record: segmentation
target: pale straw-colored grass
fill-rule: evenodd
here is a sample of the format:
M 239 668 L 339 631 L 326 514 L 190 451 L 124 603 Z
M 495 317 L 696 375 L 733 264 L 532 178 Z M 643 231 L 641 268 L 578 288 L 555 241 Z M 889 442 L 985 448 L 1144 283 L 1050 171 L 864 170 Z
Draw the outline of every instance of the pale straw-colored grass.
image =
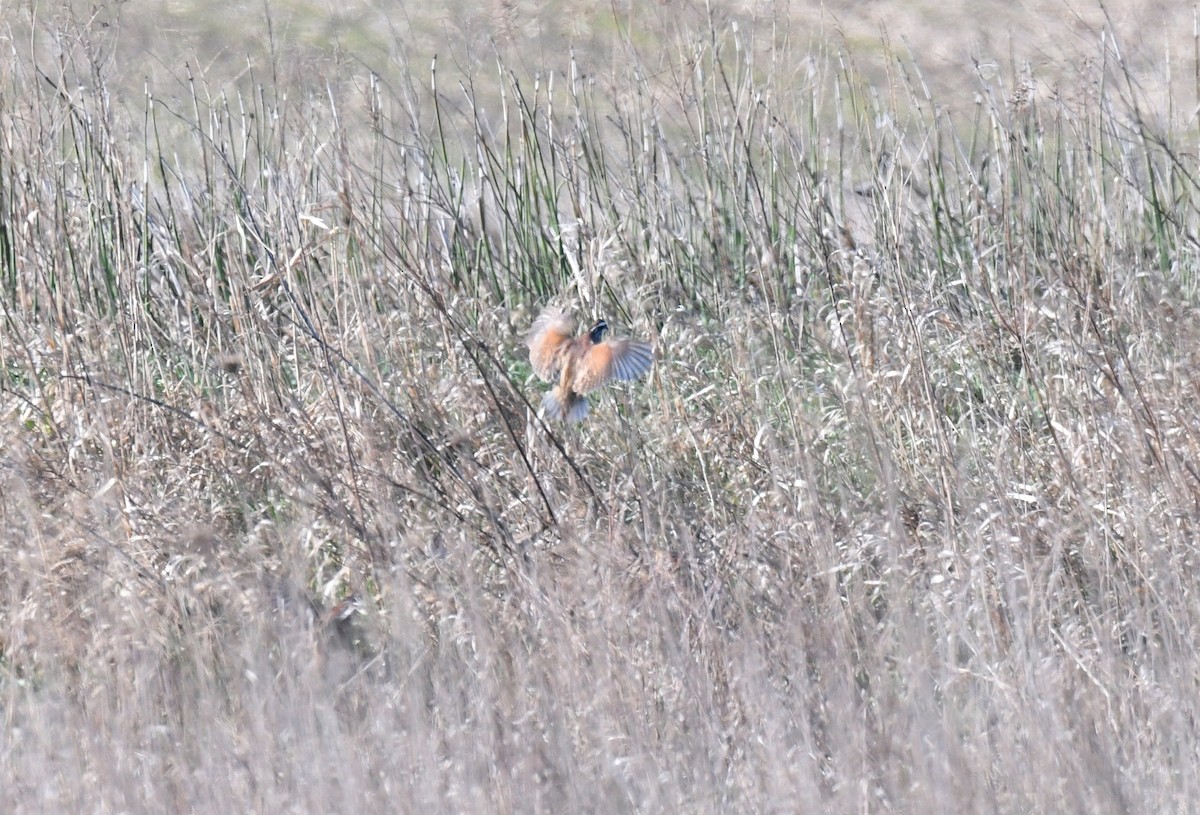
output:
M 538 76 L 503 61 L 476 86 L 445 67 L 339 63 L 325 75 L 287 59 L 217 84 L 181 59 L 134 93 L 111 82 L 101 29 L 71 28 L 47 62 L 48 26 L 6 43 L 0 73 L 0 782 L 10 812 L 1184 812 L 1200 792 L 1195 534 L 1199 493 L 1194 125 L 1146 94 L 1109 32 L 1073 84 L 1051 92 L 1030 68 L 966 76 L 971 98 L 936 99 L 909 54 L 892 54 L 887 84 L 864 78 L 844 44 L 774 52 L 717 18 L 613 69 L 574 62 Z M 658 360 L 648 379 L 601 393 L 585 425 L 543 424 L 521 334 L 551 299 L 655 342 Z

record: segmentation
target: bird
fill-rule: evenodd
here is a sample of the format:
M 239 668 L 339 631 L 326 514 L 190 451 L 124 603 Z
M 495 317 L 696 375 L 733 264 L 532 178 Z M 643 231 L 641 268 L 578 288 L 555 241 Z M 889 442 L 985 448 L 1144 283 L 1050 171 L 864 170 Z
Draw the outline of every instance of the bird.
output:
M 542 405 L 544 415 L 551 419 L 565 417 L 568 422 L 580 422 L 588 415 L 589 404 L 585 394 L 613 380 L 629 381 L 641 377 L 650 369 L 654 360 L 653 347 L 648 343 L 626 338 L 604 339 L 609 327 L 605 319 L 599 319 L 583 334 L 575 337 L 576 321 L 559 309 L 549 307 L 538 316 L 526 338 L 533 370 L 542 380 L 559 383 L 544 395 Z

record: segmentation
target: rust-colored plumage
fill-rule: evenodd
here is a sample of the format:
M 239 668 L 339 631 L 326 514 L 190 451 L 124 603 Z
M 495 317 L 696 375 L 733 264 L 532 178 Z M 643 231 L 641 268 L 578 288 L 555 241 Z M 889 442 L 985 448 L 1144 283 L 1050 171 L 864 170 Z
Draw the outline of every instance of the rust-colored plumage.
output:
M 653 349 L 649 344 L 625 338 L 609 340 L 603 339 L 609 325 L 601 318 L 585 334 L 575 337 L 575 321 L 559 310 L 550 309 L 543 312 L 535 321 L 527 339 L 533 369 L 541 379 L 559 383 L 542 397 L 543 413 L 549 418 L 565 417 L 569 421 L 578 422 L 588 414 L 588 403 L 585 394 L 614 379 L 625 381 L 636 379 L 646 373 L 654 361 Z

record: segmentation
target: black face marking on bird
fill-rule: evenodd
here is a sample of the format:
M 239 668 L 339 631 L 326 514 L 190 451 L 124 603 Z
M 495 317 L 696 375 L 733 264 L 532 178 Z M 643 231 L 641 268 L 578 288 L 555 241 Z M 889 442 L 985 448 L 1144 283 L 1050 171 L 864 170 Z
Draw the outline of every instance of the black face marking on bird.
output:
M 589 331 L 589 335 L 590 341 L 594 344 L 598 344 L 603 341 L 604 335 L 608 330 L 608 325 L 605 319 L 601 318 L 594 324 Z

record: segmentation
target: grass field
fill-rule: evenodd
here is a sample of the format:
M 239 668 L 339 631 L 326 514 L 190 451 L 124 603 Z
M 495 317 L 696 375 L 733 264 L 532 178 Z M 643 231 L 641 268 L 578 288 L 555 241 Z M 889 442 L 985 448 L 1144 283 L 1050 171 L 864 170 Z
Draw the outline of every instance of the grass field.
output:
M 960 3 L 949 20 L 919 4 L 862 4 L 850 20 L 804 4 L 699 6 L 676 1 L 633 11 L 506 3 L 387 18 L 371 4 L 230 6 L 223 20 L 184 4 L 7 8 L 0 62 L 0 783 L 6 812 L 756 812 L 1189 812 L 1200 798 L 1200 555 L 1200 198 L 1197 49 L 1190 22 L 1162 9 L 1106 18 L 1099 6 L 1026 21 L 986 4 Z M 522 337 L 547 303 L 654 342 L 657 362 L 646 379 L 600 391 L 585 424 L 545 423 Z

